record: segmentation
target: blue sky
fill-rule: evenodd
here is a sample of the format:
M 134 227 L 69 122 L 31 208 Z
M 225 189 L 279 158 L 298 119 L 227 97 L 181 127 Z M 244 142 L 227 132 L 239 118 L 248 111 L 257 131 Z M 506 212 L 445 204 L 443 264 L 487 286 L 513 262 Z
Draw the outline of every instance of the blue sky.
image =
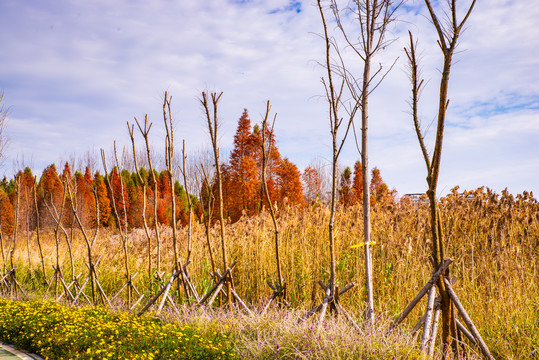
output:
M 268 98 L 277 114 L 276 131 L 280 151 L 302 169 L 314 160 L 327 162 L 331 153 L 327 109 L 320 80 L 325 71 L 316 63 L 324 58 L 324 43 L 315 35 L 323 30 L 314 1 L 273 0 L 149 1 L 36 1 L 1 0 L 0 5 L 0 91 L 4 91 L 4 105 L 10 108 L 8 127 L 10 146 L 0 174 L 10 176 L 21 166 L 29 166 L 40 172 L 46 165 L 74 158 L 82 159 L 88 151 L 95 154 L 101 148 L 110 150 L 115 139 L 119 145 L 130 145 L 125 123 L 146 114 L 155 124 L 152 130 L 155 149 L 161 149 L 163 132 L 161 107 L 164 90 L 172 94 L 177 146 L 185 139 L 188 152 L 207 148 L 209 141 L 199 100 L 201 90 L 224 92 L 220 105 L 221 130 L 220 144 L 230 150 L 237 121 L 246 107 L 253 122 L 259 122 Z M 485 185 L 499 192 L 506 187 L 514 193 L 530 190 L 539 193 L 539 31 L 536 25 L 539 9 L 521 1 L 491 0 L 478 2 L 463 34 L 454 62 L 449 92 L 450 103 L 438 190 L 441 196 L 457 185 L 462 189 L 473 189 Z M 408 111 L 410 91 L 403 49 L 409 29 L 418 38 L 424 79 L 428 82 L 422 98 L 421 113 L 425 125 L 435 119 L 441 59 L 433 27 L 426 18 L 422 1 L 411 0 L 399 15 L 399 20 L 390 31 L 396 40 L 375 60 L 387 66 L 398 57 L 396 65 L 384 82 L 371 96 L 370 115 L 370 165 L 380 167 L 384 180 L 401 194 L 426 191 L 426 172 Z M 359 156 L 351 138 L 343 150 L 341 164 L 351 166 Z M 358 61 L 345 52 L 353 70 Z

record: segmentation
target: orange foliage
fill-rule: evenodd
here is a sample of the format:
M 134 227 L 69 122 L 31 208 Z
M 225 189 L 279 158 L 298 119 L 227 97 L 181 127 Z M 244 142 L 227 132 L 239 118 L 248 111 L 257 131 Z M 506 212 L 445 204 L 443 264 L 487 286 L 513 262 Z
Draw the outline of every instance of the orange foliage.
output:
M 313 203 L 321 200 L 322 196 L 322 180 L 321 176 L 317 170 L 311 166 L 308 166 L 304 171 L 301 177 L 303 181 L 305 190 L 305 197 L 308 202 Z

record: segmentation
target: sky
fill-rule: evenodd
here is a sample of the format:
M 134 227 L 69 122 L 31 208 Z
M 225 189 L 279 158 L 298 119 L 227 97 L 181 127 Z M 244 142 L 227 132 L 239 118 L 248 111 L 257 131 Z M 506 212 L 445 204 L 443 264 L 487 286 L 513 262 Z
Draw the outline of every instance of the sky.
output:
M 119 148 L 130 145 L 126 123 L 147 116 L 152 123 L 152 146 L 158 151 L 164 147 L 162 104 L 165 90 L 171 95 L 176 147 L 185 139 L 188 154 L 209 149 L 209 137 L 200 100 L 202 91 L 223 93 L 218 106 L 220 125 L 219 136 L 223 157 L 228 157 L 239 117 L 246 107 L 253 124 L 261 121 L 268 99 L 277 115 L 275 129 L 279 150 L 302 170 L 313 161 L 329 165 L 331 154 L 331 139 L 327 105 L 321 80 L 325 53 L 320 16 L 315 1 L 264 0 L 151 0 L 102 0 L 82 1 L 0 0 L 0 91 L 4 92 L 3 105 L 9 109 L 7 127 L 9 146 L 0 174 L 10 177 L 20 168 L 29 166 L 38 174 L 48 165 L 76 158 L 81 167 L 88 152 L 96 159 L 100 148 L 110 152 L 115 140 Z M 517 0 L 478 1 L 461 36 L 451 71 L 449 99 L 438 191 L 442 196 L 458 185 L 461 191 L 486 186 L 499 193 L 506 187 L 514 194 L 527 190 L 539 194 L 539 7 Z M 387 69 L 396 63 L 377 89 L 370 94 L 369 117 L 369 167 L 378 167 L 385 182 L 400 194 L 424 192 L 427 188 L 425 167 L 410 116 L 409 99 L 411 93 L 404 50 L 410 30 L 418 42 L 422 74 L 426 84 L 419 106 L 423 125 L 429 130 L 426 136 L 427 146 L 432 152 L 442 58 L 434 28 L 428 19 L 425 4 L 418 0 L 410 0 L 400 8 L 386 38 L 392 41 L 374 58 L 373 67 Z M 344 145 L 339 165 L 351 167 L 360 156 L 352 135 Z M 360 77 L 361 61 L 342 45 L 342 54 L 348 68 Z M 352 37 L 357 35 L 357 23 L 346 17 L 343 21 Z M 341 42 L 334 22 L 329 22 L 329 31 Z M 469 2 L 457 1 L 460 16 Z M 446 1 L 433 1 L 440 14 Z

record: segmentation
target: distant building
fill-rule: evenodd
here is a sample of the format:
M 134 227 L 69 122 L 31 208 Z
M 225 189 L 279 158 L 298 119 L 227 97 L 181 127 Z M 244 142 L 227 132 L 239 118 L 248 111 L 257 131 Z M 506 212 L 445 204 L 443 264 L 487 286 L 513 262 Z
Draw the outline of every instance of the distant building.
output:
M 407 198 L 414 204 L 422 202 L 428 202 L 428 199 L 426 194 L 424 193 L 411 193 L 409 194 L 405 194 L 401 197 L 403 198 Z

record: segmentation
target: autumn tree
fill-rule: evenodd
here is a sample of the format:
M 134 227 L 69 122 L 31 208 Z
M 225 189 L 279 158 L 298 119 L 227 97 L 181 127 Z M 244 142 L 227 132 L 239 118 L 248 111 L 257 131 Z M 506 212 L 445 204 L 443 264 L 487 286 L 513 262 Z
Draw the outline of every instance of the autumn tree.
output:
M 310 203 L 314 203 L 321 200 L 322 196 L 322 181 L 320 173 L 313 167 L 309 165 L 305 168 L 303 173 L 301 177 L 303 183 L 304 193 L 305 199 Z
M 290 162 L 288 158 L 284 158 L 279 167 L 277 172 L 278 176 L 279 198 L 281 202 L 286 202 L 290 204 L 301 205 L 304 201 L 302 184 L 300 179 L 301 175 L 296 165 Z
M 4 236 L 11 236 L 13 232 L 14 228 L 14 211 L 13 206 L 8 196 L 4 191 L 0 189 L 0 233 Z
M 60 214 L 63 203 L 63 186 L 54 164 L 52 164 L 45 168 L 41 176 L 38 188 L 39 196 L 39 212 L 42 216 L 43 220 L 41 222 L 43 226 L 53 226 L 54 221 L 49 211 L 54 211 Z
M 104 177 L 98 172 L 95 172 L 93 183 L 97 193 L 99 210 L 99 219 L 95 219 L 95 213 L 92 213 L 93 221 L 92 220 L 93 227 L 97 227 L 97 221 L 99 221 L 99 225 L 105 227 L 109 225 L 110 216 L 112 211 L 111 205 Z
M 265 142 L 264 147 L 273 149 L 267 156 L 265 178 L 269 196 L 272 200 L 281 203 L 285 200 L 292 204 L 300 204 L 304 202 L 300 178 L 301 174 L 295 165 L 288 159 L 282 160 L 276 142 L 274 132 L 269 129 L 267 125 L 261 127 L 256 125 L 251 128 L 251 123 L 246 108 L 238 122 L 238 127 L 234 139 L 234 148 L 231 153 L 229 163 L 223 166 L 223 191 L 225 208 L 228 216 L 232 222 L 239 220 L 243 214 L 250 216 L 259 212 L 266 201 L 264 195 L 262 180 L 262 142 Z
M 172 220 L 171 197 L 171 188 L 167 173 L 163 171 L 157 176 L 158 186 L 158 193 L 157 216 L 157 220 L 159 224 L 172 226 L 171 218 Z
M 350 205 L 354 203 L 353 198 L 351 185 L 351 175 L 352 173 L 350 167 L 346 167 L 344 171 L 342 172 L 341 176 L 339 194 L 340 202 L 344 205 Z
M 91 219 L 95 219 L 95 210 L 96 212 L 95 200 L 92 188 L 92 180 L 90 171 L 89 167 L 86 167 L 84 175 L 77 171 L 75 174 L 76 197 L 77 205 L 79 211 L 79 215 L 81 222 L 84 227 L 91 227 L 96 225 Z
M 370 201 L 372 206 L 378 204 L 382 204 L 386 205 L 393 202 L 393 198 L 392 193 L 389 189 L 387 185 L 383 180 L 380 171 L 376 166 L 372 170 L 371 174 L 370 191 L 371 197 Z
M 114 200 L 115 205 L 118 219 L 117 219 L 119 226 L 123 228 L 129 224 L 124 223 L 129 209 L 128 194 L 126 189 L 118 172 L 118 168 L 114 167 L 111 172 L 110 177 L 110 189 L 108 189 L 108 196 L 110 200 Z
M 362 202 L 363 198 L 363 185 L 362 166 L 360 161 L 356 161 L 354 165 L 353 177 L 352 184 L 352 191 L 353 201 L 354 203 L 361 202 Z
M 229 164 L 223 168 L 226 198 L 227 212 L 232 222 L 236 221 L 245 213 L 250 216 L 256 212 L 256 206 L 259 196 L 260 186 L 260 182 L 257 169 L 257 163 L 256 156 L 259 150 L 256 146 L 256 139 L 251 130 L 251 122 L 246 108 L 238 122 L 238 126 L 234 138 L 234 147 L 231 153 Z

